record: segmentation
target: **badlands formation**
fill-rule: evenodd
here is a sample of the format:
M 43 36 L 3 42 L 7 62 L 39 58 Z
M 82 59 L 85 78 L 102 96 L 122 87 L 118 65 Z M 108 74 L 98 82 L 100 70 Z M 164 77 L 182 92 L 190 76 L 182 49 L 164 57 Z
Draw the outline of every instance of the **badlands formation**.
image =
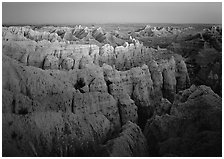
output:
M 61 27 L 47 26 L 43 27 L 23 26 L 8 26 L 2 28 L 2 138 L 3 142 L 2 147 L 3 156 L 122 156 L 128 157 L 159 156 L 222 156 L 222 119 L 221 86 L 221 28 L 217 26 L 198 31 L 192 27 L 153 27 L 147 26 L 126 32 L 116 28 L 110 31 L 100 27 L 84 27 L 80 26 L 70 27 Z

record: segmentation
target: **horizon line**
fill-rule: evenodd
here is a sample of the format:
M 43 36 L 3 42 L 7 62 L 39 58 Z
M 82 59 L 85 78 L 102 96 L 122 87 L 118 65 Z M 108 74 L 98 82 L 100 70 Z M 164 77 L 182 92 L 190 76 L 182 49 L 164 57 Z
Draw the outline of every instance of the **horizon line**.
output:
M 87 23 L 83 22 L 83 23 L 57 23 L 59 24 L 53 23 L 2 23 L 2 25 L 91 25 L 106 24 L 201 24 L 210 25 L 208 24 L 222 25 L 222 23 L 205 23 L 201 22 L 195 23 L 191 22 L 187 23 L 182 23 L 166 22 L 125 22 L 121 23 L 117 22 L 107 22 L 101 23 L 103 22 L 99 23 Z

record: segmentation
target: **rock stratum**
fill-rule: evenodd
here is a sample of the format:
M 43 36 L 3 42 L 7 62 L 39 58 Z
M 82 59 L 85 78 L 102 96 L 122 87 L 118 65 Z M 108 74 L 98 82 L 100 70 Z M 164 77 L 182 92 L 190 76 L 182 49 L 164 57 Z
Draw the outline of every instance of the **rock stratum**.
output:
M 186 39 L 185 31 L 193 28 L 177 29 L 170 27 L 159 28 L 147 26 L 138 30 L 134 30 L 128 33 L 116 30 L 109 32 L 101 27 L 84 27 L 80 26 L 70 27 L 61 27 L 45 26 L 41 27 L 23 26 L 9 26 L 2 29 L 2 122 L 2 150 L 3 156 L 95 156 L 122 157 L 165 156 L 221 156 L 222 123 L 221 125 L 222 113 L 220 91 L 198 83 L 193 81 L 185 55 L 177 52 L 171 45 L 165 49 L 160 46 L 152 47 L 145 43 L 141 38 L 148 37 L 160 38 L 183 35 L 180 40 Z M 211 71 L 208 77 L 218 84 L 215 88 L 220 85 L 220 72 L 215 72 L 221 64 L 215 57 L 213 66 L 205 60 L 213 54 L 203 55 L 200 51 L 196 56 L 196 64 L 200 64 L 200 68 Z M 208 42 L 213 43 L 209 49 L 216 49 L 215 55 L 219 56 L 218 43 L 214 38 Z M 204 31 L 218 36 L 220 32 L 213 29 Z M 186 41 L 196 40 L 196 36 Z M 202 61 L 197 61 L 198 57 L 203 57 Z

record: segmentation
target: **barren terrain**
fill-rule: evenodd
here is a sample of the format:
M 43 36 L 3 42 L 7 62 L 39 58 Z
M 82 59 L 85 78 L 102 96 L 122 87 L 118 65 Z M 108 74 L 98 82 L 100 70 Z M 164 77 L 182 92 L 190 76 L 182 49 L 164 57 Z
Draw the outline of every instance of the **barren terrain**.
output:
M 158 156 L 222 156 L 222 150 L 222 69 L 222 30 L 221 25 L 187 24 L 101 24 L 61 26 L 34 26 L 30 25 L 16 26 L 2 26 L 2 155 L 4 156 L 123 156 L 127 157 Z

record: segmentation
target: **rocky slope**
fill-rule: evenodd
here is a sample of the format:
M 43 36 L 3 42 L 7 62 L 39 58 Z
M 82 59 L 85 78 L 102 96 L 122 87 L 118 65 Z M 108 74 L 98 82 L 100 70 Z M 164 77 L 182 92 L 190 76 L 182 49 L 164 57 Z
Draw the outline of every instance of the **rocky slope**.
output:
M 221 147 L 222 143 L 221 140 L 222 136 L 221 132 L 222 128 L 222 124 L 221 120 L 222 116 L 222 107 L 221 98 L 211 90 L 212 89 L 203 85 L 197 87 L 193 84 L 190 88 L 185 90 L 177 95 L 175 101 L 170 110 L 170 114 L 166 114 L 161 116 L 155 116 L 147 122 L 144 132 L 149 144 L 149 151 L 151 151 L 152 156 L 201 156 L 222 156 L 222 151 Z
M 38 29 L 28 26 L 26 27 L 3 27 L 2 62 L 3 77 L 2 82 L 3 102 L 2 106 L 3 118 L 3 156 L 127 156 L 180 155 L 184 156 L 186 152 L 161 152 L 158 146 L 161 142 L 158 138 L 151 135 L 151 130 L 154 134 L 161 130 L 154 130 L 154 121 L 157 117 L 161 122 L 167 117 L 175 118 L 176 122 L 181 122 L 184 117 L 184 113 L 188 115 L 194 105 L 198 105 L 194 98 L 190 101 L 191 105 L 185 104 L 187 110 L 182 109 L 181 104 L 198 89 L 192 87 L 186 90 L 190 85 L 188 71 L 184 57 L 168 50 L 148 48 L 137 40 L 116 32 L 107 33 L 103 28 L 85 28 L 81 26 L 71 27 L 43 27 Z M 215 97 L 214 102 L 219 102 L 220 98 L 207 87 L 201 86 L 198 94 L 200 95 L 207 91 Z M 213 130 L 220 133 L 219 120 L 221 109 L 214 109 L 218 126 Z M 179 104 L 175 94 L 185 89 Z M 212 102 L 204 105 L 210 104 L 208 109 L 213 111 L 212 105 L 217 105 Z M 197 150 L 191 155 L 194 156 L 202 150 Z M 213 123 L 213 117 L 205 120 Z M 193 120 L 190 113 L 189 122 Z M 205 123 L 198 122 L 202 127 Z M 210 154 L 217 156 L 218 152 Z M 169 122 L 170 118 L 164 121 Z M 219 135 L 214 138 L 219 139 Z M 168 129 L 164 132 L 169 133 Z M 206 118 L 206 114 L 202 119 Z

